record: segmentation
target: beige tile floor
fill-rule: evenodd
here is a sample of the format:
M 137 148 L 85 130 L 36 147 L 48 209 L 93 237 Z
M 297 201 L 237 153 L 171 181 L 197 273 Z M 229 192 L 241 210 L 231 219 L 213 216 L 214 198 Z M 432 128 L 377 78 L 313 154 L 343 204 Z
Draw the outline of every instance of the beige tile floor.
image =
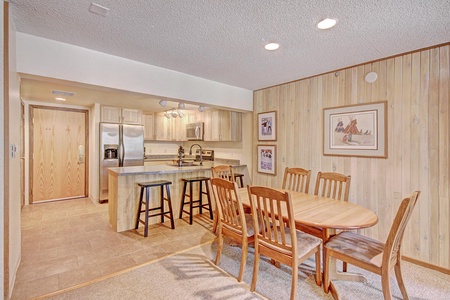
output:
M 75 285 L 113 274 L 119 271 L 213 240 L 216 236 L 211 233 L 212 223 L 207 214 L 196 216 L 194 224 L 190 225 L 184 220 L 176 220 L 174 231 L 168 223 L 151 225 L 149 229 L 149 235 L 146 239 L 143 235 L 143 224 L 139 229 L 118 233 L 114 232 L 108 222 L 108 204 L 95 204 L 88 198 L 50 202 L 25 206 L 22 212 L 22 247 L 21 262 L 19 266 L 11 299 L 31 299 Z

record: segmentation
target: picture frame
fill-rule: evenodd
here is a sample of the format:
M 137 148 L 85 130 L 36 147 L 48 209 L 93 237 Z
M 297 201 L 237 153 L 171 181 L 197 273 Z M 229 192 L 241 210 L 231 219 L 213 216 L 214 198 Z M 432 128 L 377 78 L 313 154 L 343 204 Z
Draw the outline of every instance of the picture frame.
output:
M 387 101 L 381 101 L 368 103 L 327 108 L 323 108 L 324 118 L 323 143 L 323 154 L 327 156 L 349 156 L 379 158 L 387 158 L 387 105 Z
M 272 111 L 268 112 L 258 113 L 258 140 L 261 141 L 276 141 L 277 139 L 277 128 L 276 111 Z
M 263 173 L 272 175 L 276 175 L 276 145 L 258 145 L 257 148 L 257 155 L 258 163 L 257 170 L 259 173 Z

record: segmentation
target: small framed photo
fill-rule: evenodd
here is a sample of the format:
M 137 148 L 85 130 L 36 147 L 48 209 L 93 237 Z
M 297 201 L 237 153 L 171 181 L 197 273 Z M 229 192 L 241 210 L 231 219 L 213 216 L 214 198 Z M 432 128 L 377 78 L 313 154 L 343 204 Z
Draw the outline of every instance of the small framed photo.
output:
M 276 117 L 276 111 L 272 111 L 270 112 L 259 113 L 258 116 L 258 140 L 261 141 L 276 141 L 277 139 L 276 134 L 277 130 Z
M 274 145 L 259 145 L 257 146 L 258 158 L 258 167 L 257 171 L 260 173 L 264 173 L 274 175 L 276 175 L 276 146 Z
M 327 108 L 324 109 L 324 155 L 365 157 L 378 158 L 387 158 L 387 101 L 369 103 Z

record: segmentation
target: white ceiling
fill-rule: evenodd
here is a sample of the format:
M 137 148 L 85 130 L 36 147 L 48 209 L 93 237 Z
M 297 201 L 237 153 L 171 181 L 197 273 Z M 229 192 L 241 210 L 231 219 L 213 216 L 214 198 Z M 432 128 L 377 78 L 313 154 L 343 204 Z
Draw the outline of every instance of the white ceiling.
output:
M 143 0 L 139 1 L 121 0 L 99 0 L 93 1 L 110 9 L 106 17 L 89 12 L 91 1 L 81 0 L 12 0 L 10 4 L 12 17 L 17 31 L 79 46 L 173 70 L 250 90 L 255 90 L 386 57 L 450 41 L 450 0 L 290 0 Z M 36 80 L 22 80 L 22 94 L 38 99 L 40 91 L 50 88 L 52 83 L 40 88 L 43 78 Z M 323 31 L 317 29 L 314 24 L 326 17 L 338 18 L 338 23 L 334 28 Z M 263 49 L 266 42 L 276 42 L 280 44 L 279 50 L 270 52 Z M 132 95 L 136 97 L 151 97 L 143 95 Z

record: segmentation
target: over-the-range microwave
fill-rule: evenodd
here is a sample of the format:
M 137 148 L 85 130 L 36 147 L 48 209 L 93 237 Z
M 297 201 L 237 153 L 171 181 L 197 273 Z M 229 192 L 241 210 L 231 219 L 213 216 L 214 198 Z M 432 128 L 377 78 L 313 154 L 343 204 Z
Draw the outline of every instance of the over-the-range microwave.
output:
M 186 124 L 186 136 L 187 140 L 192 141 L 203 141 L 204 137 L 204 123 L 202 122 L 197 122 L 199 123 L 194 123 Z

